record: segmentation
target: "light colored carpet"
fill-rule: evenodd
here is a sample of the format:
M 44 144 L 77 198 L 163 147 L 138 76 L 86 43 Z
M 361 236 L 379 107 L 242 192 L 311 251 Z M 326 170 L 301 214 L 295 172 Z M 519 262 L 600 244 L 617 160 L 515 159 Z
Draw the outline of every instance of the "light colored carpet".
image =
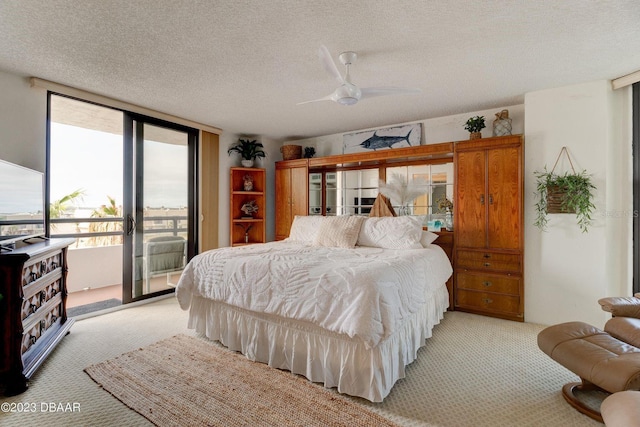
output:
M 193 337 L 181 334 L 86 368 L 85 372 L 111 394 L 158 426 L 175 425 L 201 427 L 199 426 L 306 427 L 364 427 L 377 426 L 398 427 L 396 424 L 297 375 L 271 368 L 264 364 L 252 362 L 242 355 Z
M 357 398 L 347 398 L 401 425 L 408 426 L 546 426 L 603 426 L 571 408 L 560 394 L 562 384 L 579 379 L 542 353 L 537 347 L 536 336 L 543 326 L 518 323 L 458 312 L 448 312 L 441 324 L 435 327 L 433 336 L 419 352 L 418 359 L 407 368 L 407 378 L 398 381 L 384 402 L 376 404 Z M 2 400 L 11 403 L 34 403 L 38 407 L 35 413 L 0 413 L 0 425 L 13 427 L 38 426 L 149 426 L 150 422 L 104 391 L 82 371 L 86 367 L 180 333 L 193 336 L 193 332 L 187 329 L 187 313 L 180 310 L 174 298 L 164 300 L 75 322 L 71 330 L 33 378 L 29 389 L 21 395 Z M 42 411 L 41 403 L 79 403 L 80 412 L 54 413 Z

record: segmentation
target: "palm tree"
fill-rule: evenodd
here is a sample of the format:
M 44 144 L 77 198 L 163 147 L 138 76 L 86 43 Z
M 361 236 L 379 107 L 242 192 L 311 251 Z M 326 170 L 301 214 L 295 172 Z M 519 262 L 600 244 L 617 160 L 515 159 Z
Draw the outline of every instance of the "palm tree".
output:
M 71 193 L 66 195 L 59 199 L 50 203 L 49 208 L 50 218 L 61 218 L 69 206 L 69 204 L 75 204 L 76 200 L 78 199 L 82 200 L 85 193 L 85 189 L 77 189 Z
M 99 208 L 94 210 L 91 214 L 91 218 L 117 218 L 122 216 L 122 207 L 117 205 L 115 198 L 107 195 L 109 203 L 107 205 L 103 205 Z M 122 226 L 121 222 L 93 222 L 89 224 L 89 232 L 97 232 L 120 231 L 122 230 Z M 105 246 L 122 244 L 122 236 L 98 236 L 89 238 L 89 244 L 92 246 Z

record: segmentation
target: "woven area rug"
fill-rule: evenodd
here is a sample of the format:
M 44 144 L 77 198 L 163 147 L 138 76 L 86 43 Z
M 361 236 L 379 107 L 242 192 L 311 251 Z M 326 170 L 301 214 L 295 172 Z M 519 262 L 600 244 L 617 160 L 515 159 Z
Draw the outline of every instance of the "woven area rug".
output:
M 201 339 L 184 335 L 178 335 L 86 368 L 85 372 L 98 384 L 126 405 L 159 426 L 175 425 L 188 426 L 392 426 L 396 424 L 354 403 L 339 397 L 302 377 L 248 360 L 245 356 L 219 348 Z

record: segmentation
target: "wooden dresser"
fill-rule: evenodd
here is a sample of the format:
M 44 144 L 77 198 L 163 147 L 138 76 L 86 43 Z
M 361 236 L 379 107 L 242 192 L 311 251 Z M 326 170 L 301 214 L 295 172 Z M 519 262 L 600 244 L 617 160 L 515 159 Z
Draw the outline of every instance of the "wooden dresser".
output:
M 454 281 L 455 309 L 524 322 L 523 242 L 523 144 L 521 135 L 505 137 L 489 138 L 455 143 L 454 153 L 455 177 L 455 250 L 454 263 L 455 277 Z
M 66 302 L 67 248 L 75 239 L 54 239 L 43 241 L 36 238 L 29 240 L 37 243 L 17 245 L 22 247 L 0 253 L 0 292 L 2 296 L 0 303 L 0 313 L 2 325 L 2 356 L 0 360 L 0 375 L 6 387 L 5 394 L 10 395 L 18 394 L 26 390 L 28 380 L 60 341 L 68 332 L 74 321 L 66 317 Z

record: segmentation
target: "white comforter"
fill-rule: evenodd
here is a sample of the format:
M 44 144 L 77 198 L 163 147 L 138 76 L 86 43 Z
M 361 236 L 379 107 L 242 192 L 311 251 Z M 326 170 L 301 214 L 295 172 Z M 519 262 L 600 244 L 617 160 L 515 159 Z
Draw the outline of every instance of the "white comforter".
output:
M 186 267 L 177 286 L 176 294 L 182 309 L 188 310 L 193 294 L 253 311 L 267 313 L 293 319 L 311 322 L 328 330 L 360 339 L 371 348 L 393 333 L 408 316 L 422 307 L 435 289 L 443 285 L 452 273 L 452 268 L 442 249 L 435 245 L 422 249 L 395 250 L 364 247 L 348 249 L 312 246 L 299 243 L 282 241 L 208 251 L 193 258 Z

